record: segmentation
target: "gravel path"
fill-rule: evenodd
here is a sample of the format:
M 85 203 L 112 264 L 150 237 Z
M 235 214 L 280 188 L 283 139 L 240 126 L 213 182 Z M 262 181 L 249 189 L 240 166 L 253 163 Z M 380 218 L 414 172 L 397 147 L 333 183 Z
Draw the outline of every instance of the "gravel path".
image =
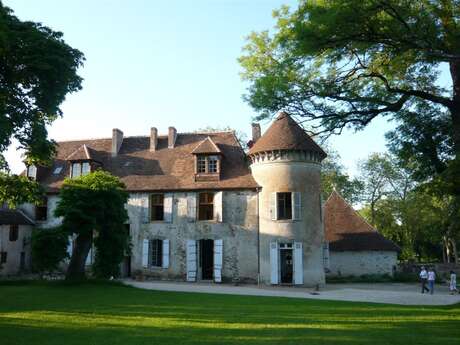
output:
M 460 294 L 450 296 L 446 286 L 436 286 L 434 295 L 425 294 L 421 294 L 418 285 L 412 284 L 388 283 L 366 284 L 330 284 L 316 293 L 313 289 L 290 287 L 279 287 L 248 285 L 237 286 L 222 284 L 151 281 L 141 282 L 130 280 L 122 280 L 125 284 L 139 288 L 145 289 L 167 291 L 224 294 L 259 296 L 265 296 L 330 300 L 365 302 L 407 305 L 447 305 L 460 303 Z

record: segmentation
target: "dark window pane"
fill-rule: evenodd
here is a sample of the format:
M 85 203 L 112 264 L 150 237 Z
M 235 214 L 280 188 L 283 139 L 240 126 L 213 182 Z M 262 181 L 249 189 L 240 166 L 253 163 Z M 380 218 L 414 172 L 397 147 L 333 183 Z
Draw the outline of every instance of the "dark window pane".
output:
M 199 213 L 198 211 L 199 220 L 212 220 L 213 218 L 213 203 L 214 193 L 208 192 L 204 192 L 199 194 Z
M 162 194 L 155 194 L 151 195 L 151 220 L 154 221 L 160 221 L 164 220 L 164 195 Z
M 217 173 L 217 164 L 218 158 L 215 156 L 210 156 L 208 159 L 208 173 Z
M 18 237 L 18 225 L 10 225 L 9 240 L 12 241 L 17 241 Z
M 162 265 L 162 240 L 155 239 L 157 240 L 151 240 L 151 258 L 152 262 L 151 265 L 157 267 L 161 267 Z
M 1 252 L 0 255 L 0 263 L 2 263 L 2 264 L 7 262 L 7 252 Z
M 197 159 L 197 172 L 200 173 L 205 173 L 206 171 L 206 157 L 204 156 L 198 156 Z
M 292 200 L 291 193 L 277 193 L 277 203 L 278 219 L 292 219 Z
M 36 220 L 39 221 L 45 221 L 47 218 L 47 207 L 48 199 L 45 197 L 40 205 L 37 205 L 35 209 L 36 213 Z

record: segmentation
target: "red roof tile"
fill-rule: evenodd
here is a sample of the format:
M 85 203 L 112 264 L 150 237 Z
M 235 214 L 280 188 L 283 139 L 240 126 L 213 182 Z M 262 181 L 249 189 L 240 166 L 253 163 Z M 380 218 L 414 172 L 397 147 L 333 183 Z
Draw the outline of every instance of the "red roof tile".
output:
M 250 149 L 249 154 L 254 154 L 260 152 L 276 150 L 298 150 L 309 151 L 319 153 L 323 160 L 327 155 L 321 148 L 290 115 L 284 112 L 281 112 L 271 125 Z
M 400 251 L 399 247 L 391 241 L 387 239 L 382 235 L 361 216 L 334 190 L 324 205 L 324 217 L 325 233 L 326 239 L 329 243 L 329 247 L 331 251 Z

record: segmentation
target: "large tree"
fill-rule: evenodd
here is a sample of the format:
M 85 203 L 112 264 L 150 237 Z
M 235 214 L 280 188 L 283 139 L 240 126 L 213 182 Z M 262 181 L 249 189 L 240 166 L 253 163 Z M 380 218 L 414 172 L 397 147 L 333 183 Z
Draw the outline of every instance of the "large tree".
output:
M 378 116 L 392 118 L 405 117 L 421 102 L 448 112 L 451 128 L 448 134 L 453 144 L 453 157 L 457 157 L 457 163 L 447 164 L 452 168 L 450 176 L 458 179 L 460 155 L 460 0 L 340 0 L 318 1 L 300 1 L 298 8 L 291 12 L 286 6 L 274 13 L 277 23 L 275 31 L 272 35 L 267 31 L 251 34 L 240 61 L 243 68 L 243 78 L 249 81 L 247 100 L 263 119 L 282 108 L 309 121 L 317 132 L 340 133 L 346 127 L 361 129 Z M 450 80 L 441 79 L 443 69 L 450 76 Z M 460 194 L 452 182 L 452 193 Z M 423 130 L 432 130 L 433 126 L 428 126 Z
M 73 237 L 75 237 L 73 249 L 66 277 L 68 280 L 85 278 L 85 265 L 86 259 L 93 242 L 96 249 L 96 259 L 94 266 L 96 276 L 104 278 L 117 275 L 119 271 L 119 265 L 124 255 L 129 249 L 129 236 L 124 225 L 129 218 L 125 207 L 128 197 L 124 184 L 116 177 L 107 172 L 99 170 L 84 176 L 66 179 L 60 192 L 58 203 L 55 210 L 55 217 L 63 217 L 62 227 Z
M 4 6 L 0 0 L 0 172 L 3 180 L 9 179 L 8 166 L 3 154 L 15 138 L 18 143 L 18 149 L 25 149 L 25 161 L 29 164 L 42 165 L 47 164 L 55 151 L 54 142 L 47 137 L 47 126 L 63 113 L 59 107 L 68 93 L 77 91 L 81 89 L 82 78 L 76 73 L 84 60 L 83 54 L 65 43 L 62 32 L 54 31 L 39 23 L 19 20 L 8 7 Z M 17 196 L 15 189 L 3 190 L 4 184 L 0 184 L 2 200 L 12 203 Z M 18 181 L 23 184 L 28 181 Z

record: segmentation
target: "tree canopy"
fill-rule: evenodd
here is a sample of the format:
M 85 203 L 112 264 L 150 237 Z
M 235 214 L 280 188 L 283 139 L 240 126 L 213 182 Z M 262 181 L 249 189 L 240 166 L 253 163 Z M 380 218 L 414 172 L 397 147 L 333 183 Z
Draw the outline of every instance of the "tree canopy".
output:
M 85 263 L 88 253 L 94 242 L 96 250 L 96 258 L 93 266 L 95 275 L 104 278 L 119 275 L 119 265 L 124 255 L 129 249 L 129 235 L 124 227 L 128 217 L 125 207 L 128 197 L 124 184 L 116 177 L 105 171 L 98 170 L 87 175 L 76 178 L 67 178 L 59 194 L 59 199 L 55 211 L 55 217 L 63 217 L 62 226 L 75 240 L 66 279 L 81 279 L 85 277 Z
M 46 165 L 55 151 L 55 142 L 48 139 L 46 126 L 50 124 L 58 117 L 62 115 L 60 106 L 68 93 L 77 91 L 81 89 L 82 78 L 77 74 L 77 70 L 83 64 L 84 58 L 82 53 L 66 44 L 61 32 L 54 31 L 39 23 L 19 20 L 8 7 L 4 6 L 0 0 L 0 168 L 2 179 L 6 179 L 10 176 L 4 172 L 9 170 L 3 153 L 12 143 L 14 138 L 18 143 L 18 149 L 25 149 L 25 160 L 27 164 Z M 0 188 L 2 195 L 12 197 L 1 201 L 10 201 L 18 196 L 11 188 L 8 195 L 1 184 Z

